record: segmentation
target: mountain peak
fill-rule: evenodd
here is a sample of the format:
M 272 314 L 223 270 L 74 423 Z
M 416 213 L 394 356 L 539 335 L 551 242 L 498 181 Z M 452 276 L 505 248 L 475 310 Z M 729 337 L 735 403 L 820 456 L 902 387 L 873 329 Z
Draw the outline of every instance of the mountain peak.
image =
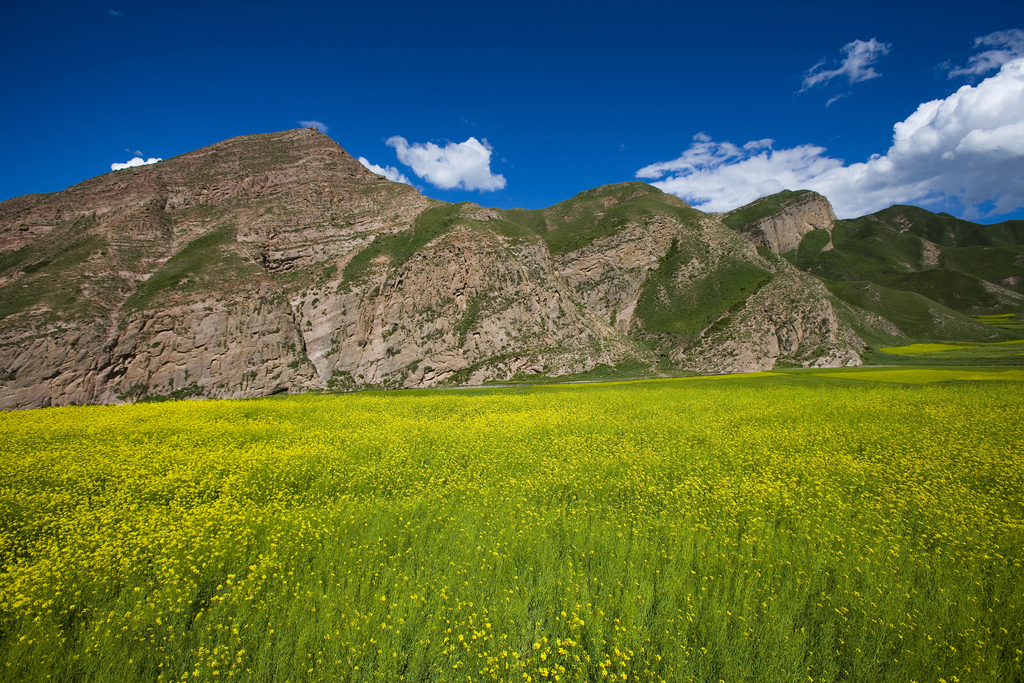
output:
M 810 190 L 784 191 L 757 199 L 750 203 L 724 214 L 721 219 L 724 224 L 745 235 L 757 246 L 765 246 L 780 254 L 788 252 L 798 247 L 805 234 L 815 230 L 825 230 L 831 235 L 837 217 L 826 197 Z

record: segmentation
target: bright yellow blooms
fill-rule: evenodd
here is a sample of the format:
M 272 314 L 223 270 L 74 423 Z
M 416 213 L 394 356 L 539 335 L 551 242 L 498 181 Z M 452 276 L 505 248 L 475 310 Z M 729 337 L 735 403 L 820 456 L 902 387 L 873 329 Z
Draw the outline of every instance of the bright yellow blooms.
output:
M 378 393 L 51 409 L 0 415 L 0 681 L 215 681 L 580 681 L 1015 680 L 1024 676 L 1024 385 L 1014 381 L 898 386 L 765 376 L 729 381 L 682 381 L 526 389 Z

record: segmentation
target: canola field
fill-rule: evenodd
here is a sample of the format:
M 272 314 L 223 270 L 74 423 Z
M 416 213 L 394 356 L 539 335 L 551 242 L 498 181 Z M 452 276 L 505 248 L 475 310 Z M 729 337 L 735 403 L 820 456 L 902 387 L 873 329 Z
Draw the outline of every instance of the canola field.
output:
M 0 681 L 726 681 L 966 682 L 1023 680 L 1024 671 L 1024 382 L 944 381 L 914 385 L 785 375 L 470 391 L 375 393 L 50 409 L 0 415 Z

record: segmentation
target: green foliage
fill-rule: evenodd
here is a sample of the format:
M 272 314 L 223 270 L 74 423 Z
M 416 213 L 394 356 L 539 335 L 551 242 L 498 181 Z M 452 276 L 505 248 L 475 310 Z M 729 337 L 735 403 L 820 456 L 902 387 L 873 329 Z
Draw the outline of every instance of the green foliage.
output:
M 901 233 L 875 221 L 861 218 L 850 221 L 837 221 L 833 231 L 834 249 L 811 254 L 803 259 L 801 268 L 820 277 L 836 280 L 862 280 L 890 274 L 910 272 L 923 267 L 920 239 L 908 233 Z
M 935 214 L 915 207 L 895 206 L 870 216 L 836 222 L 833 235 L 834 249 L 827 251 L 801 246 L 799 254 L 790 260 L 803 270 L 822 278 L 835 281 L 869 281 L 887 288 L 920 294 L 958 312 L 968 314 L 1009 312 L 1024 313 L 1024 304 L 1015 303 L 1008 297 L 994 294 L 981 280 L 992 282 L 1006 282 L 1004 286 L 1024 292 L 1024 280 L 1017 282 L 1012 278 L 1024 275 L 1024 247 L 1020 244 L 1024 233 L 1024 222 L 1011 221 L 993 226 L 979 225 L 944 214 Z M 939 245 L 937 256 L 929 258 L 921 237 Z
M 681 681 L 797 681 L 1020 680 L 1024 671 L 1014 652 L 1024 640 L 1024 504 L 1024 401 L 1021 382 L 964 382 L 950 369 L 839 370 L 758 376 L 500 390 L 373 393 L 55 409 L 0 414 L 0 606 L 0 681 L 327 681 L 604 680 Z
M 986 288 L 978 278 L 958 270 L 929 270 L 912 273 L 891 274 L 878 276 L 874 279 L 878 284 L 894 289 L 918 293 L 949 308 L 971 315 L 1007 311 L 1024 312 L 1024 301 L 1016 304 L 1008 303 Z
M 968 273 L 978 278 L 997 283 L 1009 289 L 1024 293 L 1024 246 L 998 246 L 994 247 L 970 246 L 958 248 L 948 248 L 943 250 L 943 264 L 948 268 Z M 1006 281 L 1015 277 L 1020 278 L 1019 282 Z
M 175 401 L 185 400 L 189 398 L 196 398 L 204 396 L 202 388 L 194 381 L 187 385 L 170 391 L 166 394 L 146 392 L 138 399 L 138 403 Z
M 680 247 L 678 240 L 674 240 L 658 268 L 649 272 L 635 310 L 646 331 L 654 335 L 666 333 L 683 337 L 694 337 L 728 311 L 741 304 L 772 278 L 771 273 L 739 259 L 725 257 L 713 272 L 700 278 L 679 278 L 680 268 L 690 262 L 692 255 Z
M 545 210 L 530 210 L 518 208 L 503 210 L 502 213 L 506 221 L 513 223 L 534 234 L 543 235 L 549 228 L 544 215 Z
M 778 193 L 758 199 L 744 206 L 729 212 L 722 219 L 722 223 L 735 230 L 745 231 L 761 219 L 779 212 L 786 206 L 809 192 L 808 190 L 800 190 L 794 191 L 784 190 Z
M 990 225 L 980 224 L 957 218 L 947 213 L 934 213 L 922 208 L 906 205 L 895 205 L 871 215 L 879 222 L 898 230 L 907 230 L 912 234 L 943 246 L 970 247 L 974 246 L 987 247 L 1017 245 L 1024 245 L 1024 220 L 1012 220 Z M 857 220 L 871 220 L 866 217 Z
M 94 282 L 82 273 L 82 266 L 90 256 L 105 246 L 103 238 L 90 232 L 96 221 L 90 218 L 79 218 L 59 223 L 50 233 L 19 249 L 0 254 L 0 274 L 14 274 L 20 269 L 24 274 L 0 289 L 0 319 L 40 304 L 45 305 L 54 317 L 87 317 L 100 312 L 92 301 L 81 299 L 82 285 L 96 286 Z
M 916 344 L 894 347 L 882 348 L 878 350 L 891 357 L 898 357 L 900 363 L 905 365 L 956 366 L 974 365 L 993 366 L 1024 366 L 1024 340 L 1011 340 L 997 343 Z
M 336 263 L 330 263 L 332 264 L 323 269 L 317 280 L 317 285 L 321 286 L 337 277 L 338 268 Z
M 358 385 L 355 379 L 349 371 L 334 370 L 331 377 L 327 382 L 327 387 L 332 390 L 339 391 L 353 391 Z
M 979 322 L 931 300 L 921 294 L 889 288 L 869 282 L 840 282 L 824 281 L 830 292 L 845 302 L 884 317 L 897 326 L 905 334 L 917 340 L 955 340 L 992 341 L 1010 338 L 1010 334 Z
M 344 268 L 341 288 L 348 292 L 354 284 L 363 282 L 370 272 L 374 260 L 382 256 L 387 258 L 389 266 L 392 270 L 397 270 L 417 252 L 433 240 L 449 231 L 457 219 L 461 204 L 446 204 L 427 209 L 420 214 L 410 229 L 394 233 L 377 235 L 369 245 L 354 256 Z
M 986 315 L 974 316 L 974 320 L 1002 329 L 1010 330 L 1015 332 L 1024 333 L 1024 319 L 1014 314 L 1000 314 L 996 315 Z
M 454 330 L 458 338 L 457 348 L 464 346 L 468 332 L 477 324 L 480 311 L 485 299 L 485 294 L 477 294 L 469 298 L 466 304 L 466 308 L 462 316 L 456 325 Z
M 551 376 L 539 374 L 522 374 L 515 377 L 509 384 L 521 383 L 538 384 L 555 383 L 559 384 L 580 382 L 587 383 L 606 381 L 624 381 L 648 379 L 656 375 L 649 364 L 633 361 L 628 361 L 616 365 L 598 364 L 590 370 L 566 375 Z M 687 375 L 693 373 L 676 371 L 672 375 Z
M 824 247 L 827 246 L 831 239 L 831 235 L 826 230 L 819 229 L 811 231 L 804 235 L 798 248 L 795 257 L 795 265 L 802 270 L 806 270 L 813 265 L 820 256 Z
M 651 186 L 638 182 L 631 182 L 601 187 L 581 193 L 571 199 L 542 211 L 545 230 L 537 228 L 552 254 L 565 254 L 588 246 L 596 240 L 614 235 L 629 223 L 666 213 L 685 220 L 692 219 L 698 213 L 673 203 L 674 198 Z M 537 211 L 529 217 L 518 216 L 521 220 L 538 221 Z
M 145 310 L 154 307 L 169 296 L 186 296 L 198 293 L 221 293 L 226 288 L 247 284 L 250 278 L 263 272 L 260 267 L 234 250 L 235 230 L 233 226 L 222 224 L 192 241 L 176 253 L 147 280 L 141 283 L 124 304 L 125 311 Z

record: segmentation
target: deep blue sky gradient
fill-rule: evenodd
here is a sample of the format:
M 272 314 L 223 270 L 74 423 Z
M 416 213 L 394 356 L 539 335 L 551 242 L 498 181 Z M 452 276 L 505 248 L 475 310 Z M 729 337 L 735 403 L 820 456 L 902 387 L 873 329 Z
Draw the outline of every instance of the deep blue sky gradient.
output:
M 140 150 L 147 156 L 168 158 L 233 136 L 295 128 L 298 120 L 318 120 L 329 126 L 328 134 L 352 155 L 401 169 L 430 196 L 449 201 L 471 200 L 487 206 L 540 208 L 600 184 L 632 180 L 639 167 L 677 157 L 698 132 L 739 144 L 772 137 L 777 148 L 812 143 L 828 148 L 828 155 L 856 163 L 889 149 L 893 126 L 926 101 L 948 96 L 966 81 L 946 78 L 943 62 L 965 63 L 977 36 L 1024 25 L 1024 4 L 1008 2 L 709 2 L 559 3 L 312 2 L 293 7 L 269 2 L 163 3 L 112 0 L 108 2 L 4 3 L 0 7 L 0 200 L 31 192 L 55 191 L 107 171 Z M 396 134 L 414 142 L 485 139 L 494 147 L 491 169 L 507 178 L 506 189 L 487 193 L 436 190 L 402 167 L 384 140 Z M 822 59 L 838 62 L 843 44 L 872 37 L 892 45 L 890 54 L 875 67 L 884 76 L 852 86 L 851 95 L 825 107 L 826 100 L 848 88 L 839 84 L 798 94 L 804 73 Z

